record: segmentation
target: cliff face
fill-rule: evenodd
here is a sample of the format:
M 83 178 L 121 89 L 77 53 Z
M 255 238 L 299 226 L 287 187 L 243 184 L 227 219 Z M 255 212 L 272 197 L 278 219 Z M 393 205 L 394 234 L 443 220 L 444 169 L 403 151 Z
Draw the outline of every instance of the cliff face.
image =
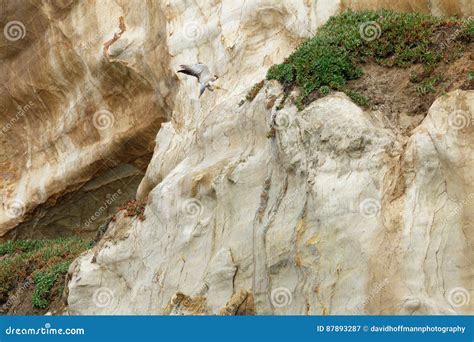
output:
M 268 66 L 288 55 L 299 41 L 324 20 L 324 14 L 332 12 L 319 1 L 311 7 L 293 2 L 286 5 L 251 3 L 244 7 L 223 3 L 218 12 L 205 7 L 169 5 L 164 8 L 169 33 L 168 44 L 174 68 L 185 62 L 200 60 L 221 76 L 220 84 L 225 90 L 208 93 L 198 102 L 195 82 L 185 80 L 178 86 L 172 122 L 163 125 L 157 137 L 155 152 L 138 192 L 138 199 L 148 199 L 144 221 L 118 216 L 100 243 L 71 266 L 68 299 L 69 311 L 74 314 L 236 313 L 240 306 L 246 307 L 245 313 L 272 314 L 424 314 L 472 312 L 472 306 L 460 303 L 471 291 L 472 272 L 470 268 L 472 236 L 472 185 L 470 181 L 472 164 L 472 125 L 452 128 L 452 122 L 467 118 L 473 113 L 473 92 L 457 91 L 439 99 L 432 107 L 428 116 L 409 139 L 402 136 L 371 112 L 364 112 L 341 93 L 316 101 L 299 114 L 290 104 L 277 113 L 276 108 L 282 99 L 282 90 L 275 83 L 266 83 L 254 99 L 241 103 L 251 85 L 264 76 Z M 276 123 L 274 138 L 268 133 L 273 116 Z M 193 39 L 185 39 L 190 31 Z
M 39 225 L 43 226 L 41 235 L 54 236 L 67 226 L 74 230 L 85 228 L 87 220 L 105 200 L 100 192 L 90 192 L 101 182 L 103 191 L 111 196 L 118 189 L 107 185 L 119 181 L 123 195 L 130 192 L 130 184 L 138 183 L 135 175 L 143 174 L 153 149 L 154 138 L 162 122 L 169 119 L 172 100 L 170 90 L 175 82 L 170 67 L 164 20 L 156 4 L 145 2 L 139 10 L 133 3 L 98 2 L 92 6 L 88 3 L 78 1 L 20 2 L 9 1 L 2 4 L 1 67 L 0 125 L 1 131 L 0 168 L 3 206 L 0 212 L 0 237 L 22 222 L 18 235 L 29 236 L 38 226 L 38 217 L 48 216 L 55 219 L 42 219 Z M 86 183 L 100 173 L 101 181 L 86 185 L 88 196 L 78 196 L 86 203 L 95 203 L 94 208 L 78 208 L 77 202 L 63 195 L 73 191 L 83 191 Z M 102 46 L 120 32 L 119 19 L 129 8 L 134 7 L 125 20 L 125 32 L 105 52 Z M 58 210 L 45 210 L 57 202 L 63 206 Z M 34 209 L 34 223 L 29 223 Z
M 472 195 L 473 91 L 455 91 L 435 101 L 429 114 L 410 138 L 402 135 L 376 114 L 361 109 L 340 93 L 315 101 L 300 113 L 290 104 L 276 111 L 284 93 L 278 84 L 267 82 L 252 101 L 241 102 L 253 84 L 264 78 L 267 68 L 285 58 L 332 15 L 345 8 L 370 8 L 373 1 L 289 1 L 284 3 L 253 1 L 242 4 L 234 1 L 191 3 L 172 1 L 158 3 L 101 1 L 92 5 L 79 2 L 51 2 L 31 7 L 7 5 L 2 24 L 16 18 L 27 27 L 24 39 L 2 41 L 2 90 L 0 123 L 9 130 L 2 135 L 1 166 L 4 197 L 0 221 L 0 236 L 25 221 L 23 231 L 30 231 L 28 213 L 88 184 L 96 188 L 132 176 L 116 170 L 132 167 L 136 175 L 148 163 L 147 156 L 155 149 L 136 197 L 147 202 L 144 221 L 119 214 L 97 246 L 70 266 L 67 300 L 70 314 L 166 313 L 351 314 L 473 313 L 469 298 L 472 293 Z M 204 62 L 219 76 L 220 89 L 199 99 L 195 81 L 173 74 L 180 64 Z M 376 6 L 448 14 L 474 15 L 470 1 L 400 1 L 395 5 L 382 2 Z M 274 134 L 268 134 L 273 117 L 276 123 Z M 99 173 L 106 176 L 100 181 L 92 178 Z M 67 205 L 57 215 L 78 204 Z M 19 105 L 25 114 L 16 114 Z
M 72 266 L 68 302 L 70 312 L 75 314 L 174 313 L 220 313 L 235 296 L 250 292 L 254 309 L 259 314 L 443 314 L 472 312 L 472 305 L 455 306 L 453 294 L 469 296 L 472 277 L 472 193 L 472 126 L 453 130 L 447 120 L 461 120 L 474 110 L 474 92 L 456 91 L 436 101 L 428 116 L 409 140 L 405 142 L 339 93 L 317 101 L 299 113 L 292 106 L 278 113 L 276 138 L 266 139 L 269 122 L 276 105 L 274 96 L 281 97 L 278 87 L 268 83 L 252 103 L 238 107 L 238 97 L 216 104 L 201 127 L 178 132 L 168 123 L 158 133 L 157 149 L 142 185 L 160 181 L 149 194 L 144 221 L 119 217 L 93 251 L 83 256 Z

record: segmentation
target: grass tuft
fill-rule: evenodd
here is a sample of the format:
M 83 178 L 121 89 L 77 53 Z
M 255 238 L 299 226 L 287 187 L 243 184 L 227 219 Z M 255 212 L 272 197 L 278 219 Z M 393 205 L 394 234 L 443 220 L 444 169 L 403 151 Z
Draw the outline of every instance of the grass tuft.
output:
M 26 279 L 33 279 L 34 288 L 33 301 L 32 306 L 38 308 L 45 308 L 49 305 L 51 298 L 50 290 L 55 285 L 59 278 L 65 274 L 71 262 L 84 251 L 92 247 L 93 242 L 74 238 L 62 238 L 51 240 L 11 240 L 0 244 L 0 254 L 2 257 L 0 260 L 0 302 L 6 302 L 11 291 L 15 289 L 18 285 L 24 283 Z

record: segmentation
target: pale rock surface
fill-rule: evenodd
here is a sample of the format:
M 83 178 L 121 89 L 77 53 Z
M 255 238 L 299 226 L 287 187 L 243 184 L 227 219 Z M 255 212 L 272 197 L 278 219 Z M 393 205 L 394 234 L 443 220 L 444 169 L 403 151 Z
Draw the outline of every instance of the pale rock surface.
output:
M 258 314 L 398 314 L 473 313 L 469 299 L 472 294 L 472 224 L 469 182 L 472 166 L 472 147 L 466 141 L 472 134 L 472 125 L 460 131 L 451 129 L 445 124 L 460 105 L 463 115 L 472 115 L 473 93 L 456 92 L 438 100 L 421 126 L 409 140 L 394 133 L 373 115 L 358 108 L 342 93 L 316 101 L 300 113 L 289 104 L 281 111 L 275 110 L 282 97 L 280 86 L 268 82 L 252 102 L 238 106 L 251 85 L 262 78 L 270 65 L 283 59 L 300 41 L 338 9 L 332 3 L 319 1 L 307 8 L 306 3 L 290 2 L 277 6 L 261 2 L 251 2 L 242 7 L 233 2 L 222 2 L 217 12 L 212 5 L 183 4 L 176 1 L 163 8 L 167 19 L 168 45 L 173 69 L 184 62 L 203 60 L 220 76 L 220 83 L 226 90 L 208 93 L 198 102 L 195 81 L 184 79 L 178 88 L 171 122 L 163 125 L 156 139 L 155 153 L 137 193 L 140 199 L 148 199 L 144 221 L 119 216 L 98 245 L 75 262 L 70 269 L 68 291 L 68 309 L 71 314 L 217 314 L 231 311 L 243 301 Z M 274 120 L 277 126 L 274 139 L 266 137 Z M 464 156 L 451 161 L 448 169 L 447 162 L 455 155 Z
M 474 6 L 471 0 L 409 0 L 399 1 L 381 0 L 245 1 L 122 1 L 107 0 L 90 3 L 76 0 L 58 1 L 5 2 L 2 6 L 0 25 L 4 33 L 0 38 L 1 75 L 0 102 L 0 183 L 2 203 L 0 210 L 0 238 L 7 237 L 6 233 L 24 221 L 27 228 L 36 209 L 43 210 L 55 205 L 57 199 L 84 186 L 90 179 L 124 163 L 133 163 L 143 169 L 152 151 L 154 137 L 162 122 L 169 120 L 172 114 L 176 129 L 189 124 L 190 114 L 201 110 L 207 114 L 217 98 L 231 98 L 262 78 L 270 65 L 283 59 L 305 38 L 310 36 L 331 16 L 347 8 L 360 9 L 392 8 L 397 10 L 431 12 L 435 14 L 474 16 Z M 203 59 L 219 76 L 227 89 L 198 103 L 195 83 L 188 80 L 178 85 L 174 72 L 180 63 L 195 62 Z M 124 17 L 125 30 L 104 55 L 103 45 L 120 32 L 118 19 Z M 11 30 L 5 30 L 13 22 L 20 22 Z M 61 231 L 61 224 L 52 228 Z
M 120 5 L 113 1 L 99 1 L 93 4 L 80 1 L 17 2 L 8 0 L 2 4 L 0 47 L 1 65 L 0 114 L 0 185 L 2 205 L 0 209 L 0 238 L 22 222 L 30 221 L 32 212 L 39 207 L 51 207 L 60 198 L 59 204 L 68 201 L 61 196 L 70 192 L 81 190 L 88 181 L 117 167 L 130 164 L 144 172 L 153 150 L 154 138 L 162 122 L 169 120 L 172 103 L 171 89 L 176 81 L 168 64 L 170 57 L 167 46 L 164 20 L 156 2 L 141 2 L 141 8 L 137 8 L 134 1 Z M 125 14 L 126 31 L 117 42 L 112 44 L 110 58 L 103 55 L 103 43 L 111 39 L 119 29 L 119 18 Z M 20 23 L 13 26 L 16 30 L 4 31 L 6 25 L 15 21 Z M 78 210 L 77 203 L 72 202 L 65 212 Z M 59 231 L 62 225 L 54 225 L 52 231 Z M 65 214 L 57 220 L 68 220 Z M 149 15 L 144 21 L 143 12 Z M 122 179 L 124 185 L 128 179 Z

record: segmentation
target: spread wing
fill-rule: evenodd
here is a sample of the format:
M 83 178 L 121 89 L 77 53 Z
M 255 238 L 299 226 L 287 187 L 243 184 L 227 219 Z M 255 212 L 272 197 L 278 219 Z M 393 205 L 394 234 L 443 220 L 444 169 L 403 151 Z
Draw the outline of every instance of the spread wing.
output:
M 180 65 L 181 70 L 177 71 L 179 72 L 188 75 L 193 76 L 197 78 L 199 82 L 205 82 L 209 79 L 210 75 L 209 69 L 206 65 L 199 63 L 198 64 L 188 65 Z

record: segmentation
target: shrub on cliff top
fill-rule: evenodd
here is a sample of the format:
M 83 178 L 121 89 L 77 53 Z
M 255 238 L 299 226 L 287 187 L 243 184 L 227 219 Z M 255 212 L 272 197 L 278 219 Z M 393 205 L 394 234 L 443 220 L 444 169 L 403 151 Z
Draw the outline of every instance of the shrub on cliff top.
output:
M 267 79 L 277 80 L 288 88 L 295 86 L 300 89 L 301 94 L 298 100 L 302 104 L 309 95 L 322 87 L 349 92 L 345 87 L 348 80 L 359 78 L 363 73 L 358 65 L 368 62 L 373 62 L 390 67 L 405 67 L 412 64 L 420 63 L 430 67 L 447 58 L 446 54 L 452 56 L 462 51 L 466 43 L 474 41 L 474 27 L 473 20 L 464 20 L 453 18 L 442 18 L 420 13 L 400 13 L 386 10 L 357 12 L 348 11 L 332 18 L 320 28 L 315 36 L 302 44 L 282 64 L 274 65 L 268 70 Z M 323 88 L 319 93 L 326 94 L 328 89 Z
M 25 287 L 24 290 L 34 284 L 34 289 L 32 306 L 39 308 L 46 308 L 49 304 L 51 297 L 50 291 L 57 282 L 59 278 L 65 274 L 71 262 L 80 254 L 84 251 L 92 247 L 92 242 L 75 238 L 62 238 L 51 240 L 11 240 L 0 244 L 0 302 L 6 302 L 11 291 L 19 287 Z

